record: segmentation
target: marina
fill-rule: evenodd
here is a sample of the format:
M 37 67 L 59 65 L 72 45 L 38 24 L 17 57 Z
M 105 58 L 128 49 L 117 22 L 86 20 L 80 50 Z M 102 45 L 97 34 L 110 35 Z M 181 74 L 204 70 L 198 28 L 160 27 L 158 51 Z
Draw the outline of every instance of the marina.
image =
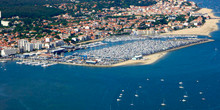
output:
M 16 64 L 21 64 L 46 67 L 60 63 L 61 64 L 66 64 L 86 66 L 110 67 L 122 63 L 129 61 L 137 62 L 140 61 L 148 61 L 152 59 L 149 57 L 144 57 L 150 55 L 155 55 L 153 54 L 172 50 L 197 44 L 204 43 L 212 41 L 211 39 L 205 38 L 201 38 L 195 35 L 187 35 L 189 36 L 184 35 L 175 37 L 174 36 L 166 37 L 166 34 L 165 36 L 161 36 L 153 38 L 152 38 L 148 36 L 115 36 L 108 38 L 101 42 L 102 41 L 81 45 L 75 48 L 84 48 L 82 51 L 82 49 L 72 52 L 72 55 L 68 55 L 62 56 L 57 57 L 57 54 L 50 55 L 50 57 L 43 57 L 39 55 L 32 55 L 26 58 L 18 58 L 16 59 L 20 60 L 22 60 Z M 158 59 L 164 55 L 161 55 L 161 56 L 156 59 Z

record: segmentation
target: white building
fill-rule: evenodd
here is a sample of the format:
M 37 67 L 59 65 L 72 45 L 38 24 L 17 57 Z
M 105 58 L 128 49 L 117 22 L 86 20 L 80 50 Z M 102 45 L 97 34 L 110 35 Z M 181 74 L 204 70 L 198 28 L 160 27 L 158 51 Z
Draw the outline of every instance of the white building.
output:
M 22 39 L 18 41 L 18 45 L 19 49 L 24 49 L 26 45 L 28 42 L 26 39 Z
M 42 43 L 35 43 L 34 45 L 34 49 L 41 50 L 42 48 Z
M 17 53 L 17 49 L 13 48 L 3 48 L 5 49 L 1 50 L 1 56 L 6 57 L 10 55 L 16 54 Z
M 45 42 L 44 47 L 48 49 L 49 47 L 50 49 L 50 43 L 46 43 Z
M 9 26 L 10 21 L 3 21 L 2 19 L 1 24 L 4 26 Z
M 33 51 L 34 47 L 35 46 L 31 43 L 27 43 L 25 47 L 25 51 L 29 51 L 27 52 Z
M 46 37 L 45 42 L 51 42 L 52 40 L 52 38 L 47 38 Z

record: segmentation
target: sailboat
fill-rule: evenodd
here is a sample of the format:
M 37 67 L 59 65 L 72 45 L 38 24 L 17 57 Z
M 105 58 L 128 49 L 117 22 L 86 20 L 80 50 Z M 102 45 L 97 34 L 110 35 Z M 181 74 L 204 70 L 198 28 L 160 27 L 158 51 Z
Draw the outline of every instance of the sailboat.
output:
M 163 98 L 163 103 L 162 101 L 161 106 L 166 106 L 164 99 Z

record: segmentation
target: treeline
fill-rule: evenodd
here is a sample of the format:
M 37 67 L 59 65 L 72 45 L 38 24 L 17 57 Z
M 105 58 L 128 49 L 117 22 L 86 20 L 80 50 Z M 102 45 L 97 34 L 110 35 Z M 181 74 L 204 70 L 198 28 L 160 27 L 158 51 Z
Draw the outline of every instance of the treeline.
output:
M 25 17 L 35 18 L 36 17 L 40 17 L 44 16 L 45 17 L 49 17 L 63 13 L 63 11 L 59 9 L 53 8 L 48 8 L 41 5 L 48 4 L 53 4 L 67 2 L 68 0 L 35 0 L 0 0 L 0 11 L 2 11 L 2 17 L 6 18 L 14 16 Z
M 65 12 L 61 10 L 56 8 L 43 7 L 44 4 L 49 4 L 54 5 L 52 4 L 67 3 L 71 1 L 69 0 L 0 0 L 0 11 L 2 11 L 2 17 L 6 18 L 14 16 L 25 17 L 35 18 L 38 17 L 49 17 L 54 16 L 60 14 Z M 129 7 L 130 5 L 143 6 L 148 6 L 156 3 L 156 1 L 154 0 L 144 0 L 140 1 L 136 0 L 78 0 L 82 3 L 83 2 L 88 2 L 92 4 L 95 2 L 97 3 L 97 10 L 104 8 L 115 7 L 113 6 L 124 7 Z M 111 3 L 108 3 L 108 1 L 111 1 Z
M 2 12 L 2 17 L 4 18 L 8 18 L 14 16 L 25 17 L 34 18 L 45 17 L 49 17 L 61 14 L 62 12 L 63 14 L 63 11 L 59 9 L 53 8 L 49 8 L 41 6 L 16 6 L 14 7 L 8 7 L 0 8 L 0 9 Z
M 129 5 L 142 6 L 147 6 L 152 5 L 158 3 L 154 0 L 141 0 L 143 1 L 136 0 L 79 0 L 82 2 L 97 2 L 97 5 L 99 9 L 112 7 L 116 6 L 125 8 L 131 6 Z M 113 1 L 115 2 L 107 3 L 107 2 L 109 1 Z M 101 3 L 99 2 L 101 1 Z

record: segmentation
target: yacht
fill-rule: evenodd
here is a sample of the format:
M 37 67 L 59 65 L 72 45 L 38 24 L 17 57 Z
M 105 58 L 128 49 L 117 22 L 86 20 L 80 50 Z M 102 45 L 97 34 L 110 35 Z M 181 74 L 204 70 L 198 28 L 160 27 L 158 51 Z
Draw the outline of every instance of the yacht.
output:
M 184 100 L 183 98 L 182 102 L 186 102 L 185 98 Z
M 179 86 L 180 90 L 181 89 L 185 88 L 183 86 Z
M 161 106 L 165 106 L 166 105 L 163 99 L 163 103 L 162 101 Z
M 117 102 L 121 101 L 121 99 L 117 99 Z

